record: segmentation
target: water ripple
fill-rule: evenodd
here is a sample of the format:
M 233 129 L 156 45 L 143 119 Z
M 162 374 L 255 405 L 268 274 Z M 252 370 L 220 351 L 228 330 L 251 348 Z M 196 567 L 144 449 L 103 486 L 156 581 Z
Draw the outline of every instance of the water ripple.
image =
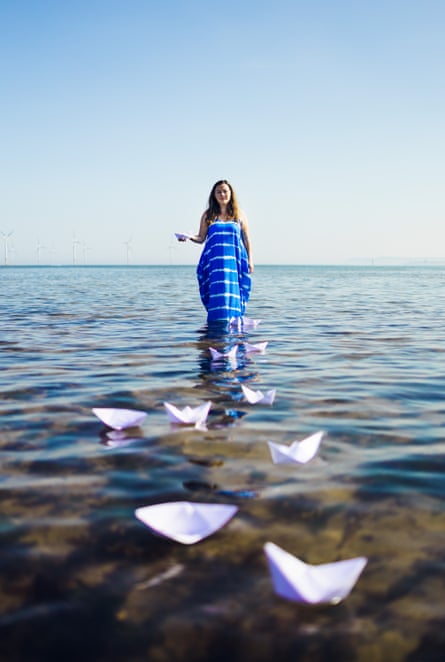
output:
M 444 616 L 441 575 L 443 569 L 445 380 L 443 329 L 445 325 L 445 270 L 436 268 L 257 267 L 248 315 L 263 322 L 249 332 L 206 328 L 192 268 L 187 267 L 105 268 L 38 268 L 2 270 L 0 405 L 0 494 L 2 499 L 0 628 L 0 656 L 7 660 L 63 658 L 69 645 L 71 657 L 144 660 L 271 659 L 295 660 L 295 650 L 315 660 L 344 659 L 421 659 L 425 640 L 435 636 Z M 280 601 L 273 595 L 261 551 L 267 539 L 314 563 L 363 554 L 371 560 L 357 587 L 343 606 L 310 610 Z M 151 535 L 132 515 L 137 506 L 182 498 L 237 504 L 241 510 L 228 526 L 201 544 L 186 549 Z M 289 443 L 319 429 L 326 431 L 318 458 L 305 467 L 272 465 L 266 441 Z M 90 408 L 98 405 L 147 410 L 146 420 L 121 444 L 112 444 Z M 168 423 L 162 402 L 196 405 L 210 398 L 214 403 L 206 430 L 175 428 Z M 253 406 L 242 398 L 241 383 L 262 390 L 278 388 L 274 406 Z M 209 347 L 229 348 L 239 344 L 238 364 L 211 362 Z M 244 341 L 270 341 L 265 355 L 246 355 Z M 88 632 L 80 638 L 69 633 Z

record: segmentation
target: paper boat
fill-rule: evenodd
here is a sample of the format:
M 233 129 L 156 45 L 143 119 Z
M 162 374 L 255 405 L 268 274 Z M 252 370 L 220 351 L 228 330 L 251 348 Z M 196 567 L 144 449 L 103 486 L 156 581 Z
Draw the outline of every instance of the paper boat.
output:
M 163 403 L 167 413 L 167 415 L 171 423 L 191 425 L 196 424 L 202 424 L 206 421 L 212 402 L 208 400 L 208 402 L 193 408 L 189 406 L 180 409 L 173 405 L 167 402 Z
M 275 592 L 282 597 L 294 601 L 312 604 L 325 603 L 337 604 L 349 594 L 367 563 L 367 558 L 359 557 L 332 563 L 323 564 L 315 566 L 307 564 L 284 550 L 273 543 L 269 542 L 264 545 L 264 551 L 267 558 Z
M 266 350 L 267 344 L 268 346 L 268 341 L 267 341 L 259 343 L 253 344 L 251 344 L 246 342 L 245 341 L 244 346 L 246 353 L 259 353 L 264 354 Z
M 213 361 L 227 359 L 231 360 L 235 359 L 237 353 L 238 347 L 237 345 L 233 346 L 228 352 L 220 352 L 212 347 L 209 347 L 209 350 Z
M 324 433 L 320 431 L 308 437 L 301 441 L 295 441 L 288 446 L 275 443 L 271 441 L 267 441 L 273 461 L 276 464 L 290 464 L 294 463 L 305 464 L 314 458 L 318 450 Z
M 183 544 L 193 544 L 207 537 L 222 527 L 234 516 L 238 509 L 235 505 L 200 503 L 184 501 L 164 503 L 139 508 L 135 510 L 135 515 L 138 519 L 157 533 Z
M 116 430 L 122 430 L 126 428 L 138 426 L 147 415 L 145 411 L 114 408 L 93 408 L 92 411 L 105 425 Z
M 250 404 L 256 404 L 260 403 L 265 404 L 272 404 L 275 398 L 276 390 L 274 389 L 268 391 L 264 394 L 260 391 L 254 391 L 244 385 L 241 386 L 244 395 L 247 400 Z
M 192 235 L 191 235 L 187 233 L 175 233 L 176 238 L 183 241 L 191 238 Z

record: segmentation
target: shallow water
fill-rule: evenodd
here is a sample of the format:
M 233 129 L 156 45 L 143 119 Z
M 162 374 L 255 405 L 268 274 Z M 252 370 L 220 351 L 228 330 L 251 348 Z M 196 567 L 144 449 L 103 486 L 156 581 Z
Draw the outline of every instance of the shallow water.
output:
M 62 659 L 179 661 L 204 660 L 325 660 L 420 661 L 442 659 L 445 637 L 444 562 L 445 524 L 444 500 L 445 268 L 257 267 L 247 314 L 263 322 L 248 332 L 206 327 L 192 267 L 1 268 L 0 273 L 0 457 L 1 523 L 0 660 Z M 339 605 L 310 607 L 287 602 L 273 593 L 262 547 L 269 540 L 312 564 L 364 555 L 369 562 L 349 597 Z M 155 536 L 133 516 L 138 506 L 177 500 L 238 504 L 239 512 L 223 529 L 196 545 L 186 546 Z M 319 456 L 306 466 L 272 465 L 266 441 L 289 443 L 319 430 L 325 432 Z M 122 443 L 113 444 L 90 408 L 110 406 L 144 409 L 149 415 Z M 196 405 L 210 398 L 213 404 L 206 431 L 169 426 L 162 402 Z M 278 389 L 274 406 L 248 405 L 241 396 L 241 383 L 258 390 Z M 237 365 L 211 363 L 208 347 L 226 349 L 240 344 Z M 241 350 L 243 341 L 269 341 L 266 354 L 247 357 Z

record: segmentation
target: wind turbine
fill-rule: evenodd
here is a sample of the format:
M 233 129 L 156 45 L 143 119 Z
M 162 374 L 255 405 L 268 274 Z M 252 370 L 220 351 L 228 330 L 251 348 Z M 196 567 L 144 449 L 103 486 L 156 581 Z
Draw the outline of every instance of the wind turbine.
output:
M 82 245 L 83 254 L 83 258 L 84 264 L 87 264 L 87 252 L 91 250 L 91 246 L 90 248 L 87 244 L 87 242 L 83 241 L 81 245 Z
M 81 244 L 81 242 L 76 239 L 76 236 L 74 232 L 72 244 L 73 256 L 73 265 L 76 265 L 77 263 L 77 246 Z
M 36 248 L 37 256 L 37 264 L 40 265 L 40 258 L 41 250 L 46 248 L 47 247 L 41 244 L 39 239 L 38 239 Z
M 132 245 L 132 238 L 130 237 L 131 238 L 127 241 L 123 242 L 123 243 L 126 247 L 126 260 L 127 266 L 129 263 L 129 256 L 132 248 L 131 243 Z
M 16 251 L 15 247 L 12 243 L 9 247 L 8 255 L 8 259 L 10 264 L 13 264 L 14 260 L 14 255 Z
M 4 265 L 6 266 L 8 263 L 8 242 L 13 233 L 13 231 L 11 231 L 8 233 L 1 232 L 2 237 L 4 241 Z

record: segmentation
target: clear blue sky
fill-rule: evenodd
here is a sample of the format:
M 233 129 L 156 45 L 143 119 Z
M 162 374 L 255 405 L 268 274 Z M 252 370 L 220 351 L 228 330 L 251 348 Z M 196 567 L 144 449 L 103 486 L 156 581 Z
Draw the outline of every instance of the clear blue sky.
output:
M 445 259 L 445 79 L 445 2 L 441 0 L 245 0 L 0 0 L 0 231 L 13 234 L 9 242 L 11 263 L 72 263 L 75 237 L 77 263 L 125 263 L 130 239 L 132 264 L 196 263 L 201 247 L 174 242 L 173 231 L 196 231 L 213 182 L 223 177 L 232 181 L 249 221 L 256 263 L 336 263 L 384 257 Z M 1 262 L 5 243 L 0 239 Z

